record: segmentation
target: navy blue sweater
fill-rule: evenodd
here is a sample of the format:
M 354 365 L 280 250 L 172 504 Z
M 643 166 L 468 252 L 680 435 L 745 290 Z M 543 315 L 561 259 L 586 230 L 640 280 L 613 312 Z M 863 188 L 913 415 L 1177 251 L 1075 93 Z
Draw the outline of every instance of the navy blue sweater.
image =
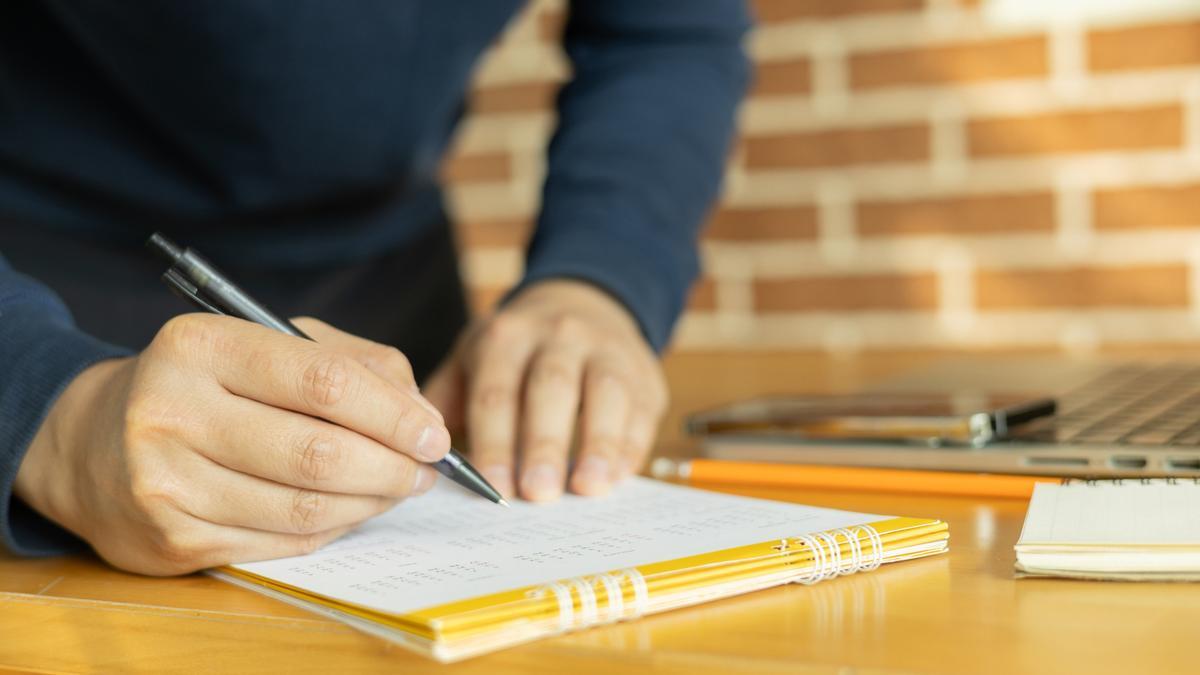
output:
M 4 0 L 0 5 L 0 226 L 41 227 L 70 235 L 138 246 L 149 230 L 164 227 L 217 259 L 321 264 L 354 261 L 379 250 L 404 246 L 443 206 L 435 172 L 464 106 L 464 93 L 476 60 L 523 4 L 517 0 L 229 0 L 221 2 L 132 2 L 128 0 Z M 719 183 L 735 110 L 749 76 L 740 42 L 749 22 L 742 0 L 574 0 L 563 41 L 574 73 L 558 100 L 559 125 L 550 147 L 543 203 L 522 284 L 551 277 L 573 277 L 596 283 L 628 306 L 655 349 L 664 346 L 697 271 L 695 235 Z M 75 329 L 68 309 L 45 286 L 15 270 L 0 256 L 0 540 L 24 555 L 60 551 L 68 538 L 11 497 L 11 485 L 28 444 L 56 397 L 78 372 L 97 361 L 124 353 Z M 367 201 L 372 208 L 347 210 L 340 205 Z

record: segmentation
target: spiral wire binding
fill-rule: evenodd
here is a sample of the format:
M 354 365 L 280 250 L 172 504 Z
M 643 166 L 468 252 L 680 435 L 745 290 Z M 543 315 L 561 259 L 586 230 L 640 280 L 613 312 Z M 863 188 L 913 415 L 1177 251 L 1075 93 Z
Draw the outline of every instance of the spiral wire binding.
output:
M 541 598 L 553 593 L 558 606 L 558 632 L 563 633 L 576 629 L 589 627 L 602 623 L 595 588 L 597 583 L 604 587 L 608 605 L 605 623 L 614 623 L 622 620 L 640 618 L 645 612 L 650 598 L 644 576 L 638 570 L 630 568 L 618 572 L 587 577 L 577 577 L 545 585 L 530 592 L 530 598 Z M 622 583 L 627 579 L 633 594 L 632 608 L 629 616 L 625 616 L 626 608 Z M 578 595 L 580 608 L 576 613 L 572 590 Z
M 807 585 L 838 576 L 877 569 L 883 563 L 884 551 L 881 537 L 873 527 L 866 525 L 862 525 L 851 528 L 839 528 L 831 531 L 796 537 L 797 544 L 808 547 L 812 553 L 813 561 L 811 570 L 798 576 L 793 582 Z M 835 537 L 840 534 L 845 538 L 849 551 L 849 564 L 843 566 L 841 548 Z M 869 553 L 864 551 L 861 539 L 863 535 L 871 544 Z
M 542 598 L 552 594 L 558 605 L 558 632 L 563 633 L 600 624 L 639 618 L 648 610 L 649 594 L 645 578 L 637 569 L 629 568 L 617 572 L 586 577 L 577 577 L 547 584 L 529 592 L 529 598 Z M 805 546 L 812 552 L 812 567 L 799 575 L 791 582 L 809 585 L 838 576 L 874 570 L 882 564 L 884 556 L 883 542 L 878 532 L 868 524 L 795 537 L 792 541 L 782 539 L 776 548 L 786 555 L 793 546 Z M 605 614 L 602 619 L 596 587 L 603 586 L 607 602 Z M 847 543 L 849 560 L 845 564 L 837 538 L 840 534 Z M 633 596 L 628 615 L 623 586 L 627 582 Z M 863 541 L 870 542 L 870 551 L 864 550 Z M 579 611 L 574 597 L 578 597 Z

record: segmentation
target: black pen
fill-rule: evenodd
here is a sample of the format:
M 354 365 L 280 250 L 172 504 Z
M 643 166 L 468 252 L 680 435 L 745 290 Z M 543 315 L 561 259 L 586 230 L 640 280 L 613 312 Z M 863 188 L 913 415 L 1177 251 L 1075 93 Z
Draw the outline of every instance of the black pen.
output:
M 170 267 L 162 278 L 173 291 L 199 308 L 212 313 L 232 316 L 257 323 L 293 336 L 313 340 L 286 319 L 278 316 L 253 299 L 241 289 L 224 277 L 217 269 L 191 249 L 182 249 L 159 233 L 154 233 L 146 243 L 150 248 L 170 262 Z M 508 503 L 458 451 L 451 448 L 448 454 L 432 465 L 443 475 L 495 503 L 508 507 Z

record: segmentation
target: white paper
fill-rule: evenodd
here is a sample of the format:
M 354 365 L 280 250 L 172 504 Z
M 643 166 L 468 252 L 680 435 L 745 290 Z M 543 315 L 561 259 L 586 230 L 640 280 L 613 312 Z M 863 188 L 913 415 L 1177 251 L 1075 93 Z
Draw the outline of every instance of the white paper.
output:
M 332 598 L 397 614 L 441 604 L 539 584 L 837 528 L 877 522 L 889 517 L 732 496 L 634 477 L 603 498 L 586 498 L 570 495 L 548 505 L 513 502 L 511 510 L 496 506 L 444 479 L 426 495 L 405 502 L 316 553 L 306 556 L 237 565 L 233 567 Z
M 1190 479 L 1169 483 L 1165 480 L 1141 481 L 1134 479 L 1118 483 L 1101 481 L 1094 484 L 1036 485 L 1018 545 L 1029 544 L 1200 544 L 1200 485 Z

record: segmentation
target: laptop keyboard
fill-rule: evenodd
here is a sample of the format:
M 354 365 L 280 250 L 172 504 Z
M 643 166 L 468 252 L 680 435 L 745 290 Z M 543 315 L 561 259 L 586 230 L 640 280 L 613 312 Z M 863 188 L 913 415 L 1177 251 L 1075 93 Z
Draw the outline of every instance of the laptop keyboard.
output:
M 1200 447 L 1200 365 L 1174 363 L 1159 366 L 1143 364 L 1116 366 L 1086 384 L 1059 397 L 1059 412 L 1057 416 L 1020 434 L 1021 440 L 1081 444 Z

